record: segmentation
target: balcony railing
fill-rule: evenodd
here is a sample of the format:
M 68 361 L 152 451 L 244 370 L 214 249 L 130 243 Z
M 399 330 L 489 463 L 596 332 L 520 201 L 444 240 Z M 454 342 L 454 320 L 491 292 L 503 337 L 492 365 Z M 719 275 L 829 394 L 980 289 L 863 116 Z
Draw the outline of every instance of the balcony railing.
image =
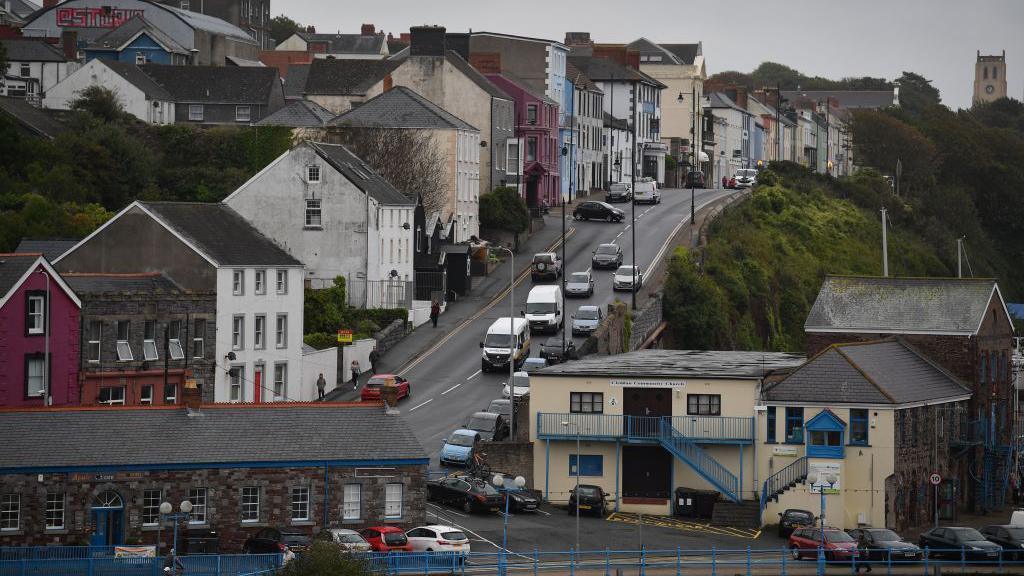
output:
M 537 437 L 543 439 L 574 439 L 577 433 L 584 439 L 612 441 L 619 440 L 659 440 L 661 420 L 669 420 L 672 428 L 688 440 L 699 443 L 752 443 L 754 436 L 754 418 L 742 417 L 687 416 L 653 417 L 580 413 L 537 413 Z

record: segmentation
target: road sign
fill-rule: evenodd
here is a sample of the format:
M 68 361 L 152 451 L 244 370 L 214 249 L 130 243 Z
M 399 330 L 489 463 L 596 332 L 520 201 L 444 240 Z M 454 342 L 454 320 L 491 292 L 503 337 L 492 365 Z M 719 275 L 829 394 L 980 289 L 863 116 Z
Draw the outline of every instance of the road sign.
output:
M 337 333 L 337 341 L 340 343 L 347 343 L 351 344 L 353 341 L 353 334 L 352 330 L 344 329 L 339 329 Z
M 941 475 L 937 473 L 934 473 L 930 475 L 929 480 L 931 484 L 936 486 L 940 484 L 942 480 L 942 479 Z

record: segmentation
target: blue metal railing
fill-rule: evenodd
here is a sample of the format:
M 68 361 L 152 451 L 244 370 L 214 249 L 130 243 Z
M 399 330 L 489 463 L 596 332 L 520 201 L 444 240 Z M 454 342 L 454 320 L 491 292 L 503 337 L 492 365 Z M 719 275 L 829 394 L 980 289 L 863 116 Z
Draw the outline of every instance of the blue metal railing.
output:
M 764 481 L 760 499 L 760 511 L 763 513 L 769 499 L 775 498 L 779 494 L 798 482 L 802 482 L 808 476 L 808 461 L 806 456 L 803 456 L 788 465 L 770 476 Z
M 681 434 L 671 425 L 671 421 L 667 419 L 662 419 L 660 438 L 663 447 L 688 464 L 700 475 L 719 490 L 723 495 L 735 502 L 740 502 L 738 478 L 697 444 Z
M 113 557 L 111 547 L 68 547 L 34 547 L 39 549 L 54 548 L 63 548 L 64 557 L 46 557 L 50 550 L 41 551 L 36 559 L 30 559 L 25 552 L 29 547 L 17 548 L 22 558 L 0 560 L 0 576 L 47 576 L 51 575 L 114 576 L 160 576 L 165 559 L 158 557 Z M 282 564 L 282 556 L 278 554 L 255 554 L 251 555 L 209 555 L 179 556 L 188 576 L 240 576 L 248 574 L 269 573 L 280 568 Z M 15 554 L 7 554 L 12 548 L 0 548 L 0 557 L 7 558 Z
M 752 441 L 754 437 L 754 419 L 747 417 L 684 416 L 673 416 L 672 421 L 672 427 L 685 437 L 695 440 L 723 440 Z
M 542 439 L 575 437 L 578 428 L 581 437 L 613 441 L 617 439 L 646 440 L 656 441 L 660 433 L 661 419 L 670 420 L 673 428 L 681 435 L 693 441 L 713 443 L 718 442 L 748 443 L 754 440 L 754 418 L 742 417 L 689 416 L 655 417 L 577 413 L 550 413 L 542 412 L 537 414 L 537 436 Z
M 114 557 L 114 546 L 6 546 L 0 548 L 0 561 L 19 560 L 45 560 L 68 559 L 79 559 L 109 557 Z

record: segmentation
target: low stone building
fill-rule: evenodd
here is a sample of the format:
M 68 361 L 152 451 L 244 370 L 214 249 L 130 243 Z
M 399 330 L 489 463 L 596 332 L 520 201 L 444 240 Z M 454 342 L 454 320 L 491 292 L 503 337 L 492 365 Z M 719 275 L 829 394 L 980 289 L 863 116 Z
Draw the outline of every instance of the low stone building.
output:
M 191 390 L 186 400 L 190 407 L 155 406 L 135 408 L 26 409 L 0 412 L 5 441 L 0 446 L 0 546 L 74 544 L 115 545 L 123 543 L 153 545 L 162 539 L 161 553 L 172 547 L 173 519 L 160 517 L 160 503 L 169 502 L 176 512 L 185 499 L 193 505 L 190 516 L 179 520 L 179 533 L 186 529 L 215 530 L 221 552 L 241 551 L 245 540 L 263 527 L 296 528 L 311 535 L 326 527 L 359 528 L 390 523 L 406 529 L 425 523 L 425 486 L 428 457 L 401 416 L 386 414 L 380 404 L 201 405 Z M 45 449 L 40 449 L 39 438 L 48 437 Z

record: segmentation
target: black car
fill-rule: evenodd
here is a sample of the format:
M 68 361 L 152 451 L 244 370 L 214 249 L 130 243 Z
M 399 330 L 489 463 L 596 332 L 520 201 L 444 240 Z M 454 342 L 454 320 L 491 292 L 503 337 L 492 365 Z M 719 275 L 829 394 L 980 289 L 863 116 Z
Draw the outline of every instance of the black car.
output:
M 967 527 L 939 527 L 930 530 L 920 535 L 919 544 L 920 548 L 929 548 L 929 554 L 933 557 L 944 557 L 959 560 L 962 556 L 969 560 L 997 561 L 1001 552 L 1001 547 L 997 544 L 990 542 L 976 529 Z
M 813 526 L 815 523 L 815 517 L 813 513 L 809 511 L 800 509 L 787 509 L 783 512 L 779 513 L 780 518 L 778 532 L 779 537 L 784 538 L 788 538 L 796 528 Z
M 576 514 L 578 508 L 581 514 L 592 512 L 597 514 L 598 516 L 603 517 L 607 510 L 606 495 L 600 486 L 581 484 L 579 487 L 579 495 L 577 499 L 577 491 L 574 486 L 570 491 L 568 506 L 568 513 L 572 515 Z
M 620 245 L 608 243 L 599 245 L 597 249 L 593 251 L 592 266 L 594 269 L 603 268 L 617 269 L 623 262 L 623 253 Z
M 539 500 L 528 492 L 522 491 L 510 490 L 505 493 L 509 499 L 508 506 L 508 510 L 513 513 L 528 512 L 535 512 L 539 506 Z
M 985 536 L 987 540 L 1002 547 L 1005 550 L 1004 555 L 1004 560 L 1024 560 L 1024 527 L 1015 525 L 990 525 L 981 529 L 981 533 Z
M 281 529 L 268 527 L 260 530 L 255 534 L 246 539 L 243 545 L 243 552 L 249 554 L 272 554 L 282 553 L 286 546 L 296 553 L 307 551 L 311 545 L 311 536 L 295 529 L 285 528 Z
M 691 171 L 687 173 L 685 181 L 685 188 L 700 188 L 702 189 L 706 187 L 706 181 L 703 172 L 699 171 Z
M 567 337 L 564 341 L 562 336 L 551 336 L 541 346 L 539 353 L 539 357 L 545 359 L 549 366 L 563 361 L 563 343 L 567 345 L 572 339 Z
M 604 202 L 594 201 L 585 201 L 577 205 L 573 212 L 573 218 L 577 220 L 606 220 L 609 222 L 621 222 L 624 218 L 624 212 Z
M 471 416 L 469 421 L 464 428 L 478 432 L 482 440 L 487 441 L 499 441 L 508 437 L 509 431 L 509 422 L 500 414 L 488 412 L 476 412 Z
M 504 503 L 502 496 L 495 488 L 488 483 L 475 478 L 451 476 L 427 482 L 427 500 L 459 507 L 467 513 L 478 512 L 486 513 L 499 511 Z
M 905 541 L 898 534 L 891 530 L 883 528 L 859 528 L 846 531 L 856 540 L 861 551 L 861 558 L 868 561 L 887 561 L 891 558 L 893 562 L 910 561 L 918 561 L 923 559 L 923 551 L 917 545 Z
M 623 183 L 615 183 L 610 186 L 605 199 L 607 203 L 618 202 L 627 202 L 632 200 L 632 192 L 629 184 Z

